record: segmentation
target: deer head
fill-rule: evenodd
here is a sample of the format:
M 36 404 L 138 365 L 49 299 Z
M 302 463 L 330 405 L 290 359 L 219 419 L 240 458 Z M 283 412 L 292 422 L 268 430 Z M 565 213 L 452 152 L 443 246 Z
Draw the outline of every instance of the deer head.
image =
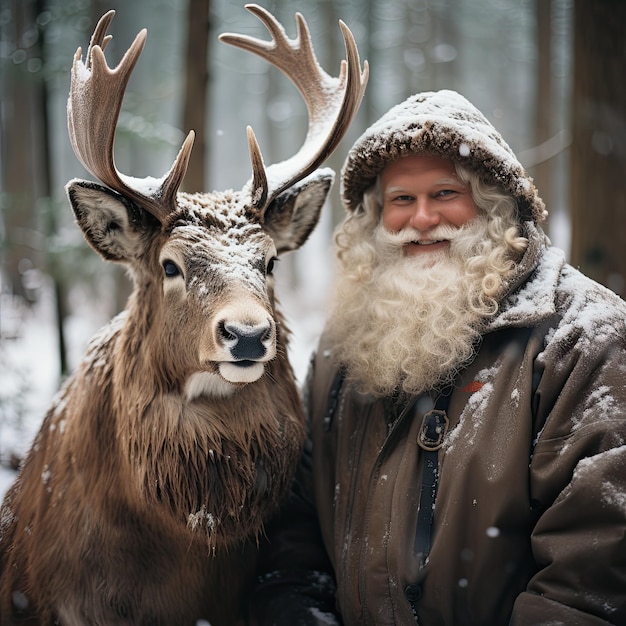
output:
M 233 34 L 222 34 L 221 40 L 259 55 L 284 73 L 294 83 L 306 101 L 310 123 L 302 148 L 287 161 L 266 167 L 251 127 L 247 132 L 253 174 L 242 190 L 192 194 L 179 192 L 192 149 L 194 132 L 188 134 L 170 170 L 163 177 L 139 179 L 118 172 L 113 153 L 115 130 L 127 83 L 146 41 L 146 30 L 140 32 L 115 69 L 110 68 L 103 53 L 111 37 L 105 34 L 115 14 L 112 10 L 100 18 L 83 61 L 80 47 L 74 58 L 68 107 L 68 127 L 72 146 L 78 159 L 102 184 L 72 179 L 66 187 L 75 216 L 88 242 L 106 259 L 128 264 L 136 284 L 127 315 L 135 322 L 133 342 L 145 353 L 141 363 L 158 363 L 162 386 L 184 390 L 192 398 L 203 394 L 227 396 L 239 386 L 258 380 L 277 353 L 277 325 L 273 299 L 272 267 L 278 254 L 301 247 L 314 227 L 335 175 L 329 169 L 317 170 L 342 139 L 361 102 L 368 76 L 367 61 L 362 70 L 356 46 L 349 29 L 340 21 L 347 53 L 338 77 L 330 77 L 317 63 L 306 23 L 300 14 L 296 15 L 298 35 L 293 41 L 270 13 L 256 4 L 245 7 L 262 21 L 273 38 L 269 41 Z

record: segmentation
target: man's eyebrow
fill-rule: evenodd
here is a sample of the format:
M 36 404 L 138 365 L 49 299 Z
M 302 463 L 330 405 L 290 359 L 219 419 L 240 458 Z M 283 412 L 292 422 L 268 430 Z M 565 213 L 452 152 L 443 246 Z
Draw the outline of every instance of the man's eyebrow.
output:
M 438 185 L 453 185 L 468 186 L 463 181 L 457 178 L 456 178 L 450 177 L 452 178 L 443 178 L 438 180 L 433 184 Z
M 401 186 L 389 186 L 384 189 L 384 193 L 387 194 L 392 194 L 400 192 L 405 192 L 407 191 L 405 187 Z
M 465 188 L 469 185 L 457 178 L 453 177 L 446 177 L 436 180 L 433 184 L 433 186 L 444 186 L 448 185 L 459 186 Z M 398 185 L 390 186 L 383 189 L 385 195 L 399 193 L 412 193 L 406 189 L 406 187 Z

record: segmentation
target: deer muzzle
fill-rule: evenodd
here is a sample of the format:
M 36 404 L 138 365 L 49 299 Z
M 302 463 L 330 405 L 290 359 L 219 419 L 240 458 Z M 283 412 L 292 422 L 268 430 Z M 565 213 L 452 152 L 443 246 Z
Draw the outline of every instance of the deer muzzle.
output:
M 211 361 L 226 381 L 236 384 L 244 384 L 256 381 L 262 376 L 265 370 L 265 363 L 273 359 L 276 353 L 276 324 L 265 308 L 248 302 L 246 307 L 232 306 L 228 307 L 215 317 L 212 326 L 210 348 L 201 350 L 201 360 L 206 364 Z
M 228 349 L 235 363 L 246 366 L 246 362 L 257 361 L 264 358 L 268 352 L 274 350 L 274 326 L 269 319 L 262 324 L 246 325 L 235 322 L 224 321 L 219 324 L 219 334 L 224 346 Z

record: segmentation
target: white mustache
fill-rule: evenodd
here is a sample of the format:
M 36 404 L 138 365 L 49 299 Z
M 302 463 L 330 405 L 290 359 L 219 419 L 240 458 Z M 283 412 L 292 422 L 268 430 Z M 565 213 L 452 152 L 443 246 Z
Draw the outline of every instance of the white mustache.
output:
M 408 243 L 422 241 L 426 240 L 431 242 L 436 241 L 452 241 L 461 235 L 463 229 L 447 225 L 441 225 L 427 231 L 421 231 L 412 227 L 408 227 L 395 233 L 384 228 L 380 228 L 377 234 L 380 242 L 387 245 L 401 247 Z

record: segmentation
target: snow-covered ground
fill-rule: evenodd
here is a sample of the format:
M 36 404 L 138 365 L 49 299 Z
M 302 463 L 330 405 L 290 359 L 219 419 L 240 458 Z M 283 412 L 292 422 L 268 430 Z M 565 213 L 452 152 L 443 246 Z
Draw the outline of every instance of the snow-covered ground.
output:
M 0 499 L 17 474 L 7 466 L 10 454 L 24 455 L 38 429 L 50 403 L 60 384 L 57 339 L 54 317 L 54 304 L 51 286 L 44 279 L 37 304 L 31 308 L 20 307 L 11 296 L 3 295 L 0 304 L 0 327 L 1 333 L 0 356 L 0 438 Z M 77 364 L 90 336 L 104 321 L 101 314 L 84 307 L 79 307 L 75 316 L 67 320 L 65 327 L 68 345 L 68 357 L 73 367 Z
M 0 348 L 0 365 L 2 372 L 0 379 L 0 458 L 2 462 L 0 469 L 0 493 L 3 495 L 16 473 L 7 467 L 9 455 L 13 453 L 20 455 L 25 452 L 37 430 L 58 383 L 57 353 L 49 289 L 43 289 L 42 298 L 33 309 L 21 308 L 12 297 L 3 295 L 0 304 L 0 321 L 2 333 Z

